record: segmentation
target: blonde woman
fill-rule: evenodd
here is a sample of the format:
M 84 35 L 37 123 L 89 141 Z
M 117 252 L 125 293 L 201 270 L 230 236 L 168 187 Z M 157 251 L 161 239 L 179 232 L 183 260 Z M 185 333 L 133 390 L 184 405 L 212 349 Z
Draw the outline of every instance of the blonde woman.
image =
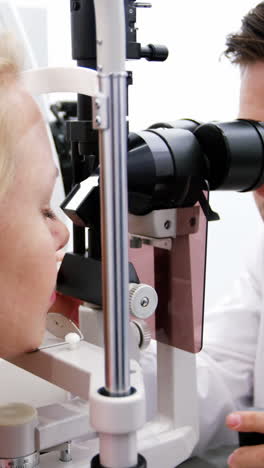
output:
M 1 294 L 0 317 L 0 357 L 6 358 L 16 354 L 34 349 L 40 345 L 44 333 L 47 312 L 55 301 L 55 289 L 57 273 L 56 254 L 68 241 L 68 231 L 64 224 L 55 216 L 50 207 L 50 201 L 56 178 L 58 172 L 53 160 L 46 128 L 40 112 L 34 100 L 23 88 L 20 78 L 21 64 L 21 52 L 12 38 L 4 34 L 0 39 L 0 282 Z

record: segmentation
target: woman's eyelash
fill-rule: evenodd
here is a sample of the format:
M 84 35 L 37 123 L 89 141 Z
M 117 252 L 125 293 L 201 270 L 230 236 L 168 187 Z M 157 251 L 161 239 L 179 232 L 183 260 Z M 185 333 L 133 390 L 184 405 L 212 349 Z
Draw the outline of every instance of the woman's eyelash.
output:
M 43 212 L 44 216 L 47 218 L 52 219 L 50 220 L 55 220 L 56 218 L 56 216 L 54 212 L 50 209 L 45 209 Z

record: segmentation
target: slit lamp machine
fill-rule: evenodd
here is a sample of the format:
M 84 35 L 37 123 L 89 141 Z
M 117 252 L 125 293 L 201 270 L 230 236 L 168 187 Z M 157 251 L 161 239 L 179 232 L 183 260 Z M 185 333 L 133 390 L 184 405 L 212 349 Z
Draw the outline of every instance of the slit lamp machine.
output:
M 196 381 L 195 356 L 202 346 L 204 289 L 206 254 L 207 222 L 220 218 L 209 205 L 210 190 L 250 191 L 264 183 L 264 128 L 260 122 L 241 120 L 228 122 L 201 124 L 192 120 L 158 123 L 143 131 L 129 133 L 128 90 L 133 81 L 132 74 L 126 71 L 126 59 L 166 60 L 168 52 L 165 46 L 154 45 L 142 46 L 137 40 L 136 18 L 137 8 L 151 5 L 133 0 L 71 0 L 72 51 L 77 67 L 32 69 L 23 74 L 24 85 L 32 95 L 57 92 L 77 92 L 77 117 L 69 119 L 65 127 L 70 145 L 69 157 L 62 168 L 66 193 L 62 208 L 73 223 L 74 250 L 65 255 L 58 274 L 57 290 L 66 295 L 80 299 L 79 326 L 59 314 L 49 314 L 47 322 L 48 331 L 42 346 L 34 352 L 12 358 L 10 362 L 66 390 L 70 394 L 67 401 L 38 408 L 18 403 L 0 409 L 0 467 L 27 468 L 83 467 L 102 468 L 175 468 L 190 456 L 199 438 Z M 140 364 L 142 354 L 147 353 L 152 336 L 156 341 L 156 369 L 152 378 L 153 385 L 146 386 L 146 378 Z M 146 411 L 150 388 L 156 394 L 154 412 Z

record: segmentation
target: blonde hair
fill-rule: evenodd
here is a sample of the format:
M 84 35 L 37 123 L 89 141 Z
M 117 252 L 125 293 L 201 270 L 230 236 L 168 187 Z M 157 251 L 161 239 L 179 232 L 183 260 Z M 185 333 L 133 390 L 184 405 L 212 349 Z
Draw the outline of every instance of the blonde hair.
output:
M 0 36 L 0 199 L 2 198 L 11 184 L 14 172 L 14 156 L 11 156 L 10 146 L 11 146 L 12 137 L 17 138 L 12 133 L 11 117 L 12 113 L 12 105 L 9 101 L 8 97 L 8 93 L 11 85 L 19 81 L 20 75 L 23 69 L 24 57 L 23 47 L 21 45 L 11 33 L 1 33 Z

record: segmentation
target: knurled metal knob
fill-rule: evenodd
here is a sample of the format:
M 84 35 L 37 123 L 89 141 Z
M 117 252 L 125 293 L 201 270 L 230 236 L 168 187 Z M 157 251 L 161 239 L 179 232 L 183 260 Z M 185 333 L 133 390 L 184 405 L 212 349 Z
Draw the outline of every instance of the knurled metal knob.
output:
M 136 317 L 142 319 L 146 319 L 150 317 L 155 311 L 158 303 L 158 297 L 155 289 L 150 286 L 146 284 L 142 284 L 130 283 L 129 288 L 129 303 L 130 313 Z
M 147 323 L 143 320 L 138 319 L 136 320 L 132 320 L 133 325 L 136 326 L 137 329 L 139 333 L 139 348 L 142 350 L 146 349 L 149 345 L 151 341 L 152 337 L 150 328 Z

